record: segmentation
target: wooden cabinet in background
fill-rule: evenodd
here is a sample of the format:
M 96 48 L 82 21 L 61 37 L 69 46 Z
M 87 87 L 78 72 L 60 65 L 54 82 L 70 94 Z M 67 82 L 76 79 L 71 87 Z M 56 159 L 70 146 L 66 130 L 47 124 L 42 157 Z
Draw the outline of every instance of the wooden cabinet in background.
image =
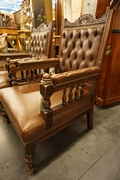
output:
M 96 100 L 96 104 L 99 106 L 104 106 L 112 104 L 118 102 L 120 102 L 120 33 L 111 33 L 109 38 L 108 49 L 104 58 L 104 65 L 102 69 L 102 73 L 100 79 L 98 88 Z M 110 51 L 111 49 L 111 53 Z
M 98 0 L 97 3 L 96 13 L 96 17 L 99 18 L 105 14 L 106 12 L 106 10 L 109 5 L 111 1 L 112 0 Z
M 112 105 L 115 103 L 120 102 L 120 18 L 120 4 L 115 10 L 113 14 L 112 24 L 110 36 L 108 38 L 108 46 L 106 52 L 106 54 L 104 54 L 103 61 L 102 71 L 99 82 L 96 97 L 96 105 L 101 106 Z

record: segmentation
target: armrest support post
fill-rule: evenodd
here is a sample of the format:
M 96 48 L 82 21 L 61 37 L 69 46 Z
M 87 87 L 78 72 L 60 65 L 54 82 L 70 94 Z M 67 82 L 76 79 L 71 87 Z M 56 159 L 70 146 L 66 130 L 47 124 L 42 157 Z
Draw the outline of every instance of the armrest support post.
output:
M 10 78 L 9 76 L 10 85 L 11 87 L 13 83 L 14 85 L 17 84 L 16 79 L 17 67 L 16 69 L 17 64 L 15 63 L 18 63 L 14 60 L 11 60 L 9 66 L 9 70 Z
M 43 75 L 43 79 L 41 80 L 40 89 L 40 93 L 42 96 L 41 105 L 42 107 L 40 111 L 42 112 L 40 112 L 41 114 L 43 119 L 46 123 L 46 128 L 51 128 L 53 124 L 53 112 L 51 108 L 50 109 L 51 103 L 50 98 L 53 93 L 53 87 L 50 76 L 50 75 L 46 73 Z

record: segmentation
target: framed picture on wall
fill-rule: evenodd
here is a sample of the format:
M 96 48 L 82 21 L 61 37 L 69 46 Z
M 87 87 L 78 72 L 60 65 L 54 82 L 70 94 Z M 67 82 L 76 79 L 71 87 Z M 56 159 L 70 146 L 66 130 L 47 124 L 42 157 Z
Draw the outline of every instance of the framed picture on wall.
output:
M 45 4 L 44 0 L 38 1 L 39 0 L 34 0 L 32 3 L 33 10 L 34 16 L 33 22 L 34 21 L 33 23 L 35 28 L 36 28 L 42 23 L 46 23 L 46 15 L 45 8 Z
M 52 0 L 39 0 L 41 1 L 36 0 L 32 0 L 32 13 L 34 14 L 33 23 L 33 27 L 37 28 L 41 23 L 44 23 L 48 25 L 53 19 L 52 18 Z

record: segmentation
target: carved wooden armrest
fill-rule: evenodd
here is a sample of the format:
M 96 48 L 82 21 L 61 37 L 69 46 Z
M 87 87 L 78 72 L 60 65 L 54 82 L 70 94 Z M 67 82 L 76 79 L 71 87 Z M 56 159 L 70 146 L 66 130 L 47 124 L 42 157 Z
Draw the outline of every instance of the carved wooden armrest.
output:
M 26 60 L 22 60 L 18 61 L 18 68 L 19 70 L 30 69 L 34 69 L 38 68 L 36 69 L 41 68 L 39 69 L 54 67 L 58 67 L 58 62 L 59 62 L 58 58 L 51 58 L 43 57 L 39 58 L 35 57 L 34 59 L 34 57 Z
M 62 73 L 59 73 L 51 77 L 52 79 L 53 85 L 54 83 L 55 89 L 56 91 L 61 90 L 61 89 L 70 87 L 72 84 L 73 86 L 77 84 L 84 83 L 87 81 L 90 81 L 96 79 L 98 76 L 100 69 L 98 66 L 94 66 L 96 67 L 83 68 L 76 70 L 74 70 Z
M 58 58 L 48 58 L 45 56 L 41 56 L 43 57 L 37 57 L 27 58 L 11 60 L 10 58 L 7 58 L 6 63 L 6 68 L 8 72 L 9 80 L 11 86 L 14 85 L 18 84 L 18 82 L 29 81 L 33 81 L 40 80 L 41 78 L 41 69 L 45 69 L 48 73 L 50 67 L 57 69 L 58 65 Z M 17 72 L 19 72 L 19 80 L 17 77 Z
M 46 123 L 46 128 L 48 128 L 52 127 L 53 117 L 53 111 L 51 108 L 51 103 L 50 99 L 52 95 L 54 92 L 62 90 L 63 92 L 62 98 L 61 99 L 61 103 L 63 106 L 66 105 L 66 99 L 70 99 L 67 101 L 72 102 L 73 100 L 73 90 L 74 92 L 74 96 L 76 100 L 82 97 L 84 97 L 84 88 L 83 83 L 84 83 L 91 80 L 97 80 L 99 73 L 100 69 L 96 65 L 96 67 L 85 68 L 77 70 L 70 71 L 63 73 L 55 74 L 55 75 L 50 77 L 50 75 L 46 73 L 44 74 L 40 84 L 40 94 L 42 95 L 41 102 L 41 107 L 40 112 L 41 110 L 41 115 L 43 119 Z M 66 98 L 66 89 L 69 89 L 68 98 Z M 90 90 L 89 95 L 94 93 L 91 91 Z

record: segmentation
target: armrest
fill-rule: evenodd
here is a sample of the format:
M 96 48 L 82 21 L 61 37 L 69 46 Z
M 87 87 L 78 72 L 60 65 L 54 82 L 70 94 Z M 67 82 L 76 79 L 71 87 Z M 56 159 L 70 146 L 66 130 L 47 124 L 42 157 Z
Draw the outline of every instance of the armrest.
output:
M 84 88 L 81 84 L 87 81 L 93 80 L 97 80 L 100 71 L 99 67 L 95 66 L 96 67 L 84 68 L 77 70 L 70 71 L 62 73 L 56 74 L 55 75 L 50 77 L 50 75 L 46 73 L 44 74 L 40 84 L 40 93 L 42 96 L 40 105 L 41 109 L 40 108 L 42 118 L 44 119 L 46 123 L 46 127 L 48 128 L 52 126 L 53 109 L 51 109 L 51 97 L 54 93 L 54 92 L 62 90 L 63 91 L 63 95 L 61 101 L 61 102 L 64 106 L 66 103 L 66 89 L 69 89 L 70 91 L 68 97 L 69 95 L 69 102 L 73 101 L 72 100 L 73 95 L 71 86 L 76 86 L 76 93 L 75 98 L 77 99 L 79 98 L 78 94 L 79 94 L 77 86 L 81 86 L 80 91 L 80 97 L 84 97 Z M 93 92 L 88 92 L 89 95 L 88 95 L 90 98 L 92 93 L 93 95 Z
M 38 69 L 47 68 L 54 67 L 58 67 L 58 62 L 59 62 L 58 58 L 51 58 L 43 57 L 39 58 L 36 57 L 32 58 L 31 58 L 24 60 L 25 59 L 18 61 L 18 65 L 17 69 L 21 70 L 32 69 Z
M 71 85 L 75 86 L 74 85 L 86 82 L 86 81 L 90 81 L 96 79 L 98 77 L 100 70 L 101 69 L 97 66 L 94 67 L 84 68 L 83 68 L 76 70 L 74 70 L 62 73 L 55 74 L 55 75 L 51 77 L 52 82 L 54 86 L 55 91 L 61 90 L 61 89 L 70 87 Z
M 25 57 L 21 58 L 21 57 L 17 59 L 18 58 L 12 59 L 10 57 L 6 58 L 6 69 L 10 74 L 10 66 L 11 64 L 15 64 L 17 67 L 17 65 L 20 60 L 24 60 L 25 61 L 29 59 L 30 59 L 29 54 L 25 55 L 29 57 Z
M 6 69 L 8 70 L 9 74 L 9 80 L 11 87 L 14 83 L 14 85 L 18 84 L 18 82 L 22 82 L 24 81 L 26 82 L 40 80 L 41 76 L 41 72 L 36 70 L 41 69 L 43 69 L 47 71 L 52 67 L 56 67 L 54 68 L 57 69 L 59 60 L 57 59 L 59 58 L 48 58 L 45 56 L 41 56 L 43 57 L 34 57 L 30 58 L 16 59 L 13 60 L 7 59 L 6 64 Z M 16 77 L 18 77 L 17 74 L 19 75 L 19 78 Z

